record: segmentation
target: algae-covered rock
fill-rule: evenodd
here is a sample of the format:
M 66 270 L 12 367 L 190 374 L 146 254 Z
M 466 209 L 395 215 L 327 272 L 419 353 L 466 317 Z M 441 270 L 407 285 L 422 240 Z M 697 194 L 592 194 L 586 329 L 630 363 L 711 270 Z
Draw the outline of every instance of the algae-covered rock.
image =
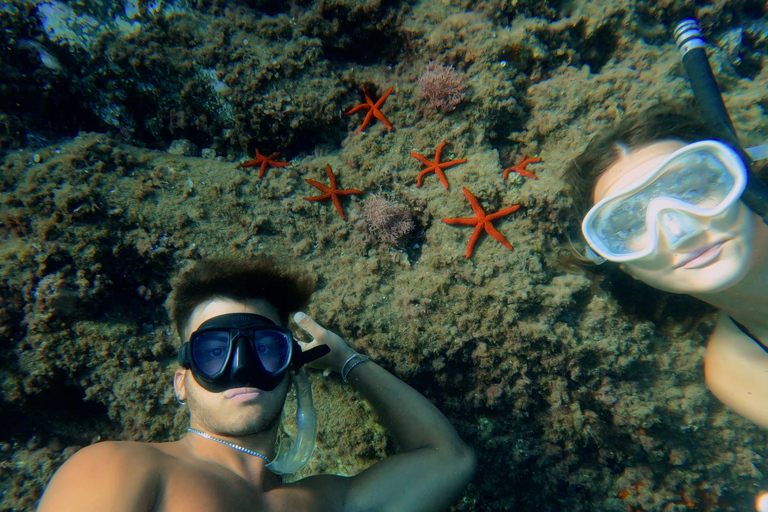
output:
M 308 313 L 431 399 L 475 450 L 482 467 L 454 510 L 747 510 L 767 470 L 766 433 L 725 408 L 705 389 L 702 364 L 705 344 L 714 320 L 712 311 L 690 300 L 655 293 L 609 270 L 572 270 L 559 265 L 571 206 L 561 178 L 562 170 L 599 130 L 659 101 L 692 98 L 669 34 L 678 16 L 698 15 L 708 40 L 729 43 L 708 47 L 738 131 L 751 144 L 763 142 L 768 129 L 765 67 L 762 6 L 730 0 L 716 3 L 516 2 L 293 2 L 103 3 L 95 1 L 69 2 L 65 25 L 49 24 L 64 4 L 12 0 L 0 8 L 0 255 L 0 495 L 0 510 L 33 509 L 51 473 L 80 447 L 102 440 L 166 441 L 183 435 L 187 414 L 172 395 L 171 380 L 178 343 L 164 309 L 171 276 L 194 260 L 213 255 L 271 253 L 318 276 L 318 287 Z M 396 450 L 367 404 L 337 377 L 312 374 L 320 428 L 316 453 L 299 477 L 316 472 L 354 474 Z M 518 203 L 521 209 L 494 224 L 514 249 L 481 236 L 470 259 L 465 254 L 471 230 L 451 228 L 440 220 L 471 215 L 461 188 L 466 187 L 490 213 Z M 419 94 L 418 78 L 432 60 L 463 72 L 465 98 L 450 113 L 433 109 Z M 406 243 L 382 244 L 370 234 L 364 207 L 377 195 L 406 205 L 415 228 Z M 304 200 L 315 192 L 303 179 L 321 177 L 329 164 L 343 187 L 363 190 L 363 196 L 342 198 L 346 221 L 333 208 Z M 363 85 L 376 99 L 392 86 L 394 92 L 380 108 L 395 129 L 377 122 L 356 134 L 360 119 L 342 114 L 362 101 Z M 422 164 L 409 153 L 429 155 L 445 140 L 443 160 L 468 159 L 446 171 L 449 190 L 433 178 L 415 187 Z M 234 164 L 257 149 L 291 163 L 264 174 Z M 501 173 L 524 155 L 540 157 L 534 179 Z M 173 140 L 189 140 L 188 150 L 167 152 Z M 293 428 L 289 401 L 285 430 Z

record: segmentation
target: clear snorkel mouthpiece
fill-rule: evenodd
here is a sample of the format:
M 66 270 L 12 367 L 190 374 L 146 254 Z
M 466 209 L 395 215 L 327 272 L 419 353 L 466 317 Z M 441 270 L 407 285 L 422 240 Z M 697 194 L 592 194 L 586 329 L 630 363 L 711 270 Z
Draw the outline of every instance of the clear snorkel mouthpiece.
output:
M 312 397 L 311 385 L 304 371 L 298 370 L 292 376 L 292 382 L 296 389 L 297 401 L 297 433 L 295 441 L 288 438 L 282 441 L 277 450 L 277 457 L 270 463 L 265 467 L 277 475 L 290 474 L 296 473 L 306 465 L 314 449 L 317 432 L 317 422 Z

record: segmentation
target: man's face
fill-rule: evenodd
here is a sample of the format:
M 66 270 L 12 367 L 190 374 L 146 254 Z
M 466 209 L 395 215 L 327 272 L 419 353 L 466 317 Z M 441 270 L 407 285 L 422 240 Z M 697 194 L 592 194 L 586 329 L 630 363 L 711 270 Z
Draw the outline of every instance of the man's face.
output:
M 176 389 L 178 394 L 182 387 L 182 398 L 187 398 L 191 416 L 190 421 L 191 426 L 201 428 L 217 435 L 239 437 L 258 433 L 277 427 L 288 390 L 289 378 L 287 373 L 280 384 L 273 391 L 264 391 L 257 388 L 240 388 L 230 389 L 220 393 L 212 393 L 200 386 L 189 369 L 179 369 L 176 375 Z M 203 322 L 220 315 L 234 313 L 252 313 L 264 316 L 279 325 L 280 321 L 276 310 L 268 301 L 258 300 L 246 304 L 226 299 L 216 299 L 200 304 L 193 312 L 185 330 L 186 340 Z

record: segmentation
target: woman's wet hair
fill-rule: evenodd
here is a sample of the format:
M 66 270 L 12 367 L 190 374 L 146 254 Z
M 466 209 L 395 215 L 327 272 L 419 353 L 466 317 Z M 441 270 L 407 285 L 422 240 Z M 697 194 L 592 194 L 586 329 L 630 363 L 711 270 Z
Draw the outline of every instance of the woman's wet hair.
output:
M 657 105 L 644 111 L 629 115 L 612 128 L 600 134 L 590 142 L 586 149 L 569 164 L 564 175 L 568 193 L 571 197 L 573 206 L 570 210 L 569 229 L 570 252 L 572 257 L 563 259 L 563 263 L 570 266 L 578 261 L 586 262 L 584 255 L 585 243 L 581 234 L 581 222 L 593 204 L 593 192 L 598 179 L 607 168 L 621 155 L 662 140 L 677 140 L 685 143 L 718 138 L 716 130 L 703 120 L 694 107 L 678 103 Z
M 252 258 L 213 258 L 197 261 L 172 281 L 172 291 L 167 304 L 172 321 L 183 342 L 185 335 L 185 328 L 196 306 L 215 298 L 228 299 L 246 304 L 258 299 L 264 299 L 276 308 L 282 326 L 287 325 L 289 314 L 306 307 L 315 288 L 315 280 L 307 273 L 287 268 L 272 257 L 260 255 Z

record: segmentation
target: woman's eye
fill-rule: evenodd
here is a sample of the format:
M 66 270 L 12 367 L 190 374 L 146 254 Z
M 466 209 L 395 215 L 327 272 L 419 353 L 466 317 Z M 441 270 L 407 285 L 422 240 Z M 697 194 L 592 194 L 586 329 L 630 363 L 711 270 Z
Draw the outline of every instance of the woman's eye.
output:
M 212 357 L 221 357 L 223 354 L 223 349 L 219 348 L 217 348 L 209 351 L 209 355 Z

